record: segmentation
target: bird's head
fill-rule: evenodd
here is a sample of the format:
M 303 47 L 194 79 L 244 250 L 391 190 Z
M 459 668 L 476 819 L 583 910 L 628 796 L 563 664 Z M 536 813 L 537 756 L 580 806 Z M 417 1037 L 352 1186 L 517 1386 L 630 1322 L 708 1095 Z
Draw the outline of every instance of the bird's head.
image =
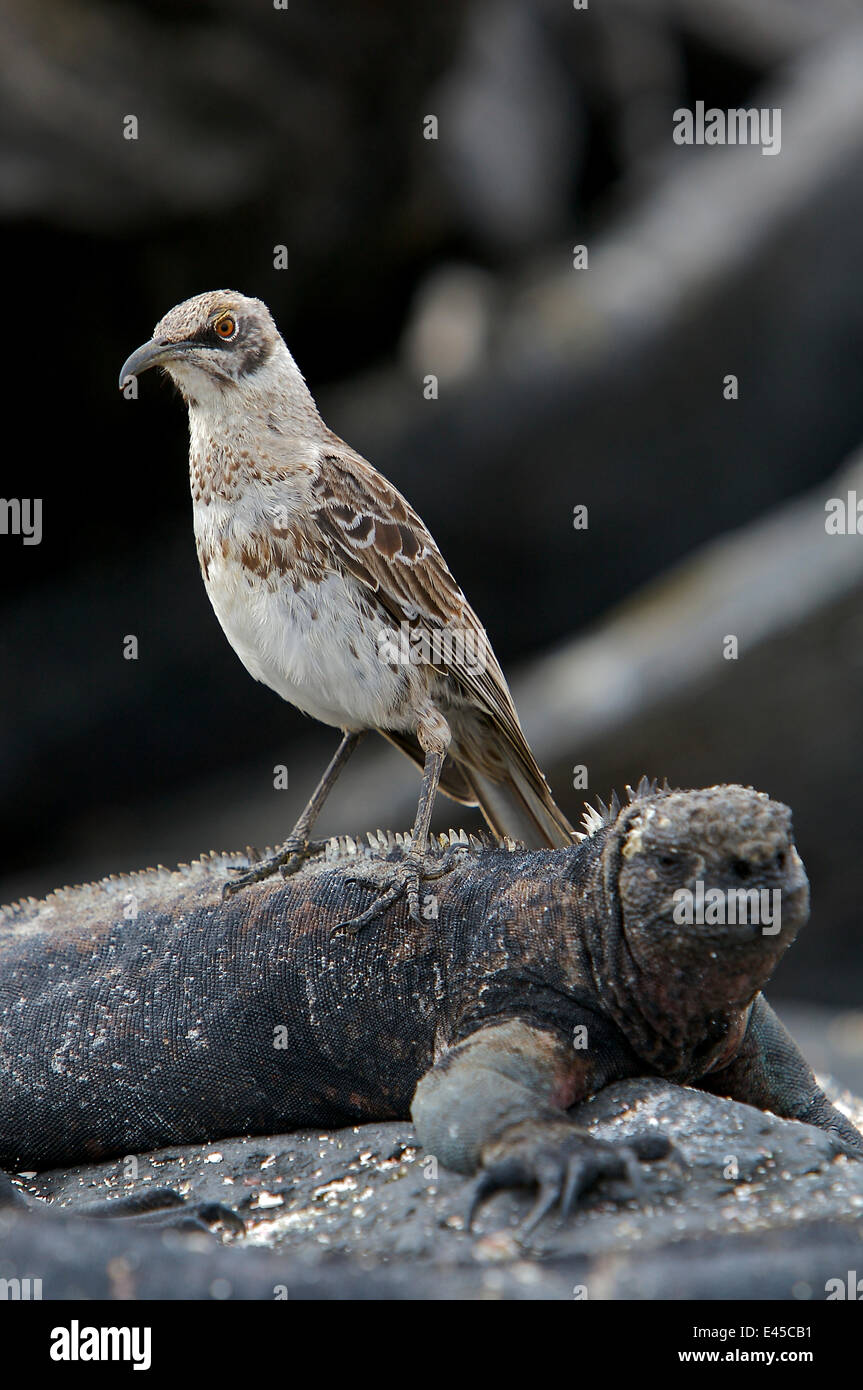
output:
M 230 290 L 209 291 L 176 305 L 155 326 L 152 338 L 134 351 L 123 365 L 120 376 L 121 390 L 129 377 L 136 377 L 153 367 L 163 366 L 189 403 L 238 389 L 245 392 L 264 376 L 276 356 L 283 356 L 294 366 L 267 307 L 263 302 Z

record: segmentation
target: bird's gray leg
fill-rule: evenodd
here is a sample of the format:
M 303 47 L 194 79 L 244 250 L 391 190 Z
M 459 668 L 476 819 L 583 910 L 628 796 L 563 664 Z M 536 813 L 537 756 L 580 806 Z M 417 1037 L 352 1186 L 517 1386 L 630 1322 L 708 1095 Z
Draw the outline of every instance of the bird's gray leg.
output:
M 355 732 L 345 732 L 339 746 L 319 782 L 306 807 L 297 821 L 286 844 L 297 842 L 305 845 L 308 841 L 308 836 L 324 804 L 342 769 L 365 735 L 366 730 Z
M 314 842 L 309 839 L 310 831 L 343 767 L 364 736 L 365 731 L 343 733 L 342 741 L 326 769 L 308 803 L 298 819 L 290 835 L 276 853 L 262 860 L 250 870 L 240 873 L 239 877 L 224 886 L 223 895 L 228 896 L 246 885 L 260 881 L 278 870 L 286 877 L 297 870 L 305 859 L 321 850 L 325 842 Z
M 339 924 L 337 930 L 358 931 L 379 915 L 406 893 L 410 917 L 420 925 L 423 920 L 420 909 L 421 882 L 423 878 L 438 878 L 452 869 L 455 855 L 451 853 L 432 867 L 426 863 L 430 822 L 442 770 L 451 739 L 450 727 L 438 710 L 431 705 L 418 723 L 416 731 L 418 740 L 425 753 L 421 790 L 411 838 L 411 847 L 403 862 L 395 867 L 392 883 L 367 909 L 353 918 Z M 353 875 L 352 882 L 369 882 L 358 875 Z

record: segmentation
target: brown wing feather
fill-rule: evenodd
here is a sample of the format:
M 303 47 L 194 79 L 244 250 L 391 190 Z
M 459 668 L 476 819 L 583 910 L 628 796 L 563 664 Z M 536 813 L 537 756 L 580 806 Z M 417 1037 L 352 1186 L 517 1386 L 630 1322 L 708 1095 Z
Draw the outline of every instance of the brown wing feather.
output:
M 468 603 L 424 523 L 399 492 L 367 463 L 345 447 L 324 455 L 316 491 L 319 504 L 316 520 L 351 574 L 370 589 L 396 621 L 426 626 L 430 630 L 457 627 L 472 634 L 485 659 L 484 670 L 456 661 L 446 669 L 465 694 L 469 695 L 517 745 L 524 741 L 509 691 L 482 625 Z
M 483 652 L 483 663 L 452 661 L 444 672 L 499 733 L 507 750 L 497 750 L 483 738 L 470 751 L 472 760 L 496 781 L 513 776 L 508 764 L 514 758 L 530 788 L 560 828 L 560 837 L 565 841 L 570 828 L 551 797 L 544 778 L 525 739 L 508 687 L 483 627 L 453 577 L 425 524 L 399 491 L 362 458 L 333 436 L 333 448 L 325 451 L 314 490 L 319 504 L 315 519 L 345 568 L 372 591 L 396 622 L 434 629 L 454 628 L 473 638 L 474 650 Z M 473 800 L 476 794 L 469 776 L 455 794 Z

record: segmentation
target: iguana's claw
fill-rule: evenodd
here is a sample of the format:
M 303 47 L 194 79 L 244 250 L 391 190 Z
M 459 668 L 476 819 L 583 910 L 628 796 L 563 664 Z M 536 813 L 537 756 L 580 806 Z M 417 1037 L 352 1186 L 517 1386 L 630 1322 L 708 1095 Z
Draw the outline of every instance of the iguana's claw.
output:
M 213 1232 L 214 1228 L 220 1226 L 235 1235 L 243 1234 L 246 1230 L 242 1219 L 236 1212 L 220 1203 L 212 1202 L 189 1203 L 183 1195 L 171 1188 L 151 1188 L 129 1196 L 105 1199 L 78 1209 L 78 1214 L 93 1218 L 130 1221 L 137 1225 L 145 1225 L 159 1229 L 172 1229 Z
M 666 1157 L 672 1152 L 672 1144 L 663 1134 L 652 1132 L 634 1135 L 627 1142 L 602 1140 L 562 1120 L 559 1125 L 527 1123 L 513 1127 L 483 1151 L 484 1168 L 472 1191 L 467 1223 L 469 1229 L 482 1202 L 494 1192 L 503 1188 L 537 1186 L 538 1194 L 533 1207 L 519 1229 L 521 1238 L 527 1237 L 556 1204 L 564 1217 L 571 1212 L 579 1198 L 603 1178 L 624 1178 L 637 1198 L 644 1194 L 644 1182 L 638 1163 Z
M 245 1235 L 245 1225 L 241 1217 L 229 1207 L 217 1202 L 203 1202 L 160 1213 L 153 1213 L 152 1218 L 145 1218 L 145 1224 L 162 1229 L 167 1228 L 185 1231 L 203 1231 L 213 1235 L 219 1228 L 234 1236 Z

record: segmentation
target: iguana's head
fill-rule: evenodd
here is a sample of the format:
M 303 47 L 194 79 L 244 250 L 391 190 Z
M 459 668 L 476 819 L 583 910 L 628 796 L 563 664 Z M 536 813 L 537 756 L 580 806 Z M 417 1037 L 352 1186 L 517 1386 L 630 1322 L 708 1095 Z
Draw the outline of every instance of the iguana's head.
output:
M 808 879 L 793 842 L 790 810 L 764 794 L 734 784 L 693 791 L 657 791 L 643 784 L 625 807 L 607 812 L 603 858 L 605 887 L 618 897 L 623 951 L 614 952 L 619 970 L 632 977 L 624 982 L 629 991 L 650 988 L 650 1012 L 663 1011 L 673 1020 L 696 1011 L 743 1007 L 757 993 L 809 915 Z

